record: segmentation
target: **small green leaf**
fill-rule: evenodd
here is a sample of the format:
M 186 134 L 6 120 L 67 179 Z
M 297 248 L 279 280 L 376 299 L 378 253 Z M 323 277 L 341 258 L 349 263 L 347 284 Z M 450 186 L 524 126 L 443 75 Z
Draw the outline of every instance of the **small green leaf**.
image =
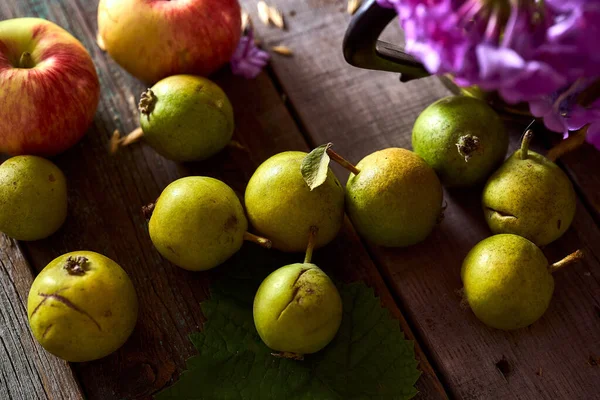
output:
M 332 143 L 327 143 L 316 148 L 309 153 L 304 159 L 301 166 L 301 171 L 304 179 L 311 191 L 325 182 L 328 173 L 330 158 L 326 151 L 332 146 Z
M 241 252 L 219 271 L 224 275 L 213 282 L 211 299 L 202 303 L 202 309 L 207 319 L 203 331 L 189 336 L 199 353 L 187 361 L 188 371 L 184 372 L 176 383 L 155 396 L 155 400 L 187 399 L 234 400 L 268 400 L 272 399 L 309 400 L 397 400 L 411 399 L 417 392 L 414 385 L 419 377 L 413 343 L 405 339 L 398 323 L 380 303 L 372 289 L 361 283 L 338 285 L 343 300 L 344 314 L 341 326 L 334 340 L 322 351 L 305 357 L 304 362 L 272 357 L 270 349 L 264 345 L 255 329 L 252 314 L 253 297 L 262 280 L 275 268 L 293 262 L 293 258 L 245 245 Z

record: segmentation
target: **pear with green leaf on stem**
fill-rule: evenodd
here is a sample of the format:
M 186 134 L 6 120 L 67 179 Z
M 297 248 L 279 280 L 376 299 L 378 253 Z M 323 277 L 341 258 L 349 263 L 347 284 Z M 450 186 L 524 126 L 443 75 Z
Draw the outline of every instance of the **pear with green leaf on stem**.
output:
M 327 346 L 335 336 L 340 326 L 343 314 L 341 297 L 334 283 L 321 269 L 311 262 L 313 250 L 317 241 L 318 231 L 317 227 L 312 227 L 309 234 L 307 248 L 304 262 L 284 266 L 271 273 L 261 284 L 254 299 L 253 314 L 255 325 L 260 337 L 269 348 L 278 352 L 273 355 L 300 360 L 307 354 L 315 353 Z
M 503 233 L 510 233 L 522 236 L 541 246 L 551 243 L 564 234 L 573 220 L 576 209 L 576 195 L 570 180 L 562 170 L 554 163 L 538 153 L 528 150 L 533 134 L 529 129 L 524 135 L 521 146 L 489 179 L 484 187 L 482 202 L 486 221 L 494 234 Z
M 477 244 L 467 255 L 462 265 L 461 274 L 464 298 L 476 316 L 487 325 L 496 329 L 509 330 L 523 328 L 537 321 L 547 311 L 554 289 L 554 280 L 552 275 L 555 271 L 583 258 L 583 253 L 579 250 L 551 265 L 540 249 L 532 242 L 520 236 L 511 234 L 499 234 L 485 239 Z
M 346 187 L 345 203 L 347 212 L 354 226 L 360 235 L 376 244 L 391 247 L 405 247 L 422 241 L 429 235 L 441 217 L 442 211 L 443 191 L 440 182 L 433 169 L 418 155 L 405 149 L 397 148 L 390 148 L 375 152 L 367 156 L 355 166 L 333 151 L 330 142 L 315 149 L 305 161 L 306 167 L 302 169 L 305 179 L 310 186 L 318 187 L 323 177 L 322 169 L 333 159 L 351 172 Z M 322 168 L 308 168 L 309 162 Z
M 245 205 L 251 225 L 262 235 L 269 238 L 276 249 L 288 252 L 303 252 L 308 244 L 308 233 L 312 226 L 316 226 L 320 233 L 314 248 L 320 248 L 333 240 L 337 235 L 342 225 L 344 214 L 344 191 L 339 181 L 327 166 L 320 168 L 322 180 L 317 187 L 310 187 L 303 178 L 301 167 L 308 153 L 297 151 L 287 151 L 275 155 L 265 161 L 256 169 L 247 186 L 245 194 Z

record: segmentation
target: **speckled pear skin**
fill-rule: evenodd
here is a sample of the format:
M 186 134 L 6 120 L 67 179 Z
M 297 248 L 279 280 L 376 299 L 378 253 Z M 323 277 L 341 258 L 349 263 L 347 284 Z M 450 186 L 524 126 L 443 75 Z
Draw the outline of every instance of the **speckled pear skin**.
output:
M 443 191 L 440 182 L 433 169 L 419 156 L 411 151 L 399 148 L 390 148 L 370 154 L 356 165 L 361 172 L 357 175 L 351 174 L 346 187 L 346 209 L 353 224 L 361 236 L 379 245 L 391 247 L 403 247 L 412 245 L 422 241 L 429 235 L 435 226 L 442 212 Z
M 251 225 L 263 236 L 271 240 L 274 248 L 287 252 L 304 252 L 307 246 L 310 229 L 313 225 L 318 228 L 318 233 L 315 248 L 323 247 L 336 237 L 342 225 L 344 214 L 344 189 L 330 169 L 323 184 L 311 191 L 301 174 L 301 163 L 308 153 L 296 151 L 288 151 L 273 156 L 258 167 L 247 185 L 245 196 L 245 204 Z
M 532 242 L 518 235 L 500 234 L 485 239 L 477 244 L 468 254 L 462 265 L 461 276 L 464 287 L 464 296 L 475 315 L 485 324 L 496 329 L 511 330 L 527 327 L 539 319 L 548 308 L 554 289 L 554 280 L 549 270 L 549 263 L 540 249 Z
M 207 159 L 222 150 L 231 140 L 234 129 L 234 115 L 232 106 L 227 96 L 221 88 L 207 78 L 189 75 L 174 75 L 166 78 L 155 84 L 152 88 L 154 102 L 148 109 L 149 113 L 140 112 L 140 124 L 144 133 L 144 140 L 150 144 L 158 153 L 169 159 L 177 161 L 194 161 Z
M 233 190 L 223 182 L 209 177 L 192 176 L 177 180 L 165 188 L 157 201 L 149 223 L 149 231 L 152 242 L 163 256 L 177 266 L 192 271 L 202 271 L 216 267 L 228 259 L 241 248 L 248 225 L 241 203 Z
M 541 155 L 530 150 L 526 159 L 521 161 L 521 149 L 519 149 L 490 177 L 484 188 L 482 202 L 486 221 L 494 234 L 503 233 L 510 233 L 520 235 L 530 240 L 539 246 L 547 245 L 562 236 L 570 225 L 574 217 L 576 209 L 576 195 L 569 179 L 566 175 L 557 165 Z
M 508 135 L 500 117 L 486 102 L 472 97 L 464 96 L 451 96 L 439 100 L 427 107 L 419 116 L 414 125 L 412 135 L 412 142 L 413 150 L 418 154 L 435 170 L 443 184 L 448 187 L 461 187 L 470 186 L 483 182 L 503 161 L 508 148 Z M 467 135 L 477 136 L 479 142 L 479 150 L 472 153 L 468 161 L 459 153 L 456 145 L 461 137 Z
M 104 357 L 115 351 L 125 343 L 135 327 L 138 313 L 138 302 L 134 287 L 126 272 L 114 261 L 100 254 L 89 251 L 77 251 L 60 256 L 52 261 L 42 270 L 33 283 L 28 296 L 28 318 L 33 335 L 47 351 L 67 361 L 76 362 L 90 361 Z M 70 274 L 65 266 L 70 256 L 73 260 L 83 256 L 87 260 L 81 267 L 81 273 Z
M 268 276 L 261 284 L 255 296 L 253 308 L 253 314 L 256 328 L 261 338 L 266 345 L 273 350 L 301 355 L 314 353 L 325 347 L 335 336 L 340 326 L 342 318 L 342 300 L 336 287 L 329 277 L 315 265 L 310 263 L 296 263 L 279 268 Z
M 5 161 L 0 167 L 0 231 L 15 239 L 25 241 L 31 241 L 43 239 L 53 234 L 63 225 L 67 215 L 67 189 L 66 178 L 60 169 L 53 163 L 43 158 L 35 156 L 16 156 Z

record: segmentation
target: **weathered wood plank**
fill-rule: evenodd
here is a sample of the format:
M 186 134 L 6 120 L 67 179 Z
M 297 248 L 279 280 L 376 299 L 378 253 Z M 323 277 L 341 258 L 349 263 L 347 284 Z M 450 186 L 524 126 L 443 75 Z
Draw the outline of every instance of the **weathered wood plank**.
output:
M 70 212 L 65 226 L 50 239 L 25 246 L 37 271 L 58 254 L 77 249 L 88 249 L 103 253 L 120 263 L 132 278 L 140 300 L 140 318 L 132 337 L 118 352 L 101 360 L 73 365 L 89 399 L 147 398 L 175 378 L 185 367 L 184 360 L 196 352 L 186 336 L 200 328 L 204 320 L 198 303 L 207 297 L 210 274 L 190 273 L 174 267 L 163 260 L 153 248 L 146 232 L 146 224 L 139 210 L 141 206 L 156 199 L 162 188 L 176 178 L 190 173 L 213 176 L 224 180 L 240 193 L 257 165 L 276 152 L 293 149 L 308 149 L 307 145 L 267 75 L 262 75 L 254 81 L 245 81 L 223 72 L 214 77 L 231 98 L 236 114 L 236 137 L 248 151 L 230 149 L 206 162 L 182 166 L 164 160 L 144 145 L 134 146 L 111 158 L 105 149 L 114 128 L 127 132 L 136 126 L 135 100 L 144 87 L 127 75 L 94 45 L 96 3 L 81 0 L 47 1 L 12 1 L 2 8 L 6 18 L 20 16 L 43 16 L 60 24 L 80 39 L 92 54 L 101 80 L 103 96 L 94 124 L 83 141 L 73 149 L 53 160 L 66 172 L 69 183 Z M 338 278 L 345 280 L 363 279 L 377 290 L 384 304 L 400 322 L 408 337 L 413 337 L 377 270 L 349 226 L 333 245 L 314 255 L 325 264 L 332 264 Z M 424 373 L 418 385 L 423 398 L 445 398 L 444 390 L 421 352 L 417 352 Z
M 0 233 L 0 395 L 0 399 L 21 399 L 25 400 L 34 399 L 83 399 L 83 395 L 68 364 L 47 353 L 34 339 L 29 328 L 27 318 L 27 297 L 33 278 L 32 271 L 22 255 L 17 243 Z
M 564 166 L 579 189 L 590 212 L 595 215 L 597 223 L 600 223 L 600 177 L 597 172 L 600 171 L 600 158 L 596 149 L 591 145 L 586 143 L 578 149 L 563 156 L 558 162 Z
M 577 248 L 583 248 L 589 256 L 584 263 L 556 274 L 555 296 L 546 315 L 528 329 L 507 333 L 487 328 L 468 310 L 461 307 L 459 270 L 464 256 L 473 245 L 490 234 L 481 214 L 480 189 L 445 191 L 448 207 L 445 220 L 423 244 L 404 249 L 386 249 L 370 245 L 369 250 L 400 302 L 405 315 L 421 339 L 429 358 L 438 369 L 450 392 L 458 398 L 489 399 L 493 398 L 554 399 L 595 398 L 600 390 L 600 368 L 589 364 L 590 357 L 597 357 L 600 352 L 599 332 L 600 328 L 600 230 L 581 203 L 573 226 L 563 238 L 544 249 L 550 260 L 555 260 Z M 286 14 L 288 30 L 284 31 L 255 24 L 265 47 L 283 43 L 294 51 L 293 59 L 274 56 L 272 68 L 300 119 L 311 142 L 315 145 L 332 141 L 337 151 L 355 162 L 373 151 L 392 146 L 409 148 L 412 125 L 421 109 L 448 92 L 434 77 L 401 85 L 395 75 L 352 68 L 344 62 L 341 51 L 342 40 L 349 17 L 337 1 L 310 1 L 302 3 L 290 0 L 271 0 Z M 242 1 L 247 11 L 255 16 L 255 0 Z M 512 146 L 515 147 L 519 131 L 513 128 Z M 583 166 L 577 176 L 592 175 Z

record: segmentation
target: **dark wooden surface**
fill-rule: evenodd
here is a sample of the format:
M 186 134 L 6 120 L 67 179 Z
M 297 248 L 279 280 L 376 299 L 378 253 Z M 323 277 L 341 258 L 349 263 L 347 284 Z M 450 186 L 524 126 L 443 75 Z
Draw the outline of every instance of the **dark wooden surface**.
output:
M 140 298 L 140 319 L 131 339 L 117 353 L 98 361 L 71 365 L 87 399 L 145 398 L 171 382 L 184 368 L 184 360 L 196 352 L 186 336 L 200 329 L 204 320 L 198 304 L 207 297 L 211 273 L 189 273 L 164 262 L 151 245 L 139 207 L 154 200 L 163 188 L 174 179 L 191 173 L 221 178 L 241 194 L 256 165 L 276 152 L 294 149 L 305 150 L 314 145 L 333 140 L 336 150 L 355 162 L 372 151 L 391 146 L 410 147 L 410 127 L 421 110 L 448 91 L 434 78 L 401 85 L 395 75 L 354 69 L 341 60 L 341 40 L 349 18 L 342 0 L 272 0 L 286 15 L 288 31 L 263 27 L 256 17 L 254 0 L 240 1 L 253 16 L 258 33 L 267 47 L 283 43 L 295 53 L 288 59 L 274 54 L 269 72 L 252 81 L 235 78 L 224 70 L 214 77 L 231 98 L 236 115 L 236 137 L 248 150 L 228 149 L 207 162 L 178 165 L 161 158 L 145 145 L 134 146 L 111 158 L 106 151 L 108 140 L 115 127 L 126 133 L 137 126 L 136 101 L 144 86 L 129 76 L 95 46 L 96 2 L 83 0 L 8 0 L 0 3 L 0 19 L 39 15 L 58 23 L 78 37 L 91 52 L 101 80 L 103 96 L 94 124 L 81 144 L 54 160 L 65 172 L 69 180 L 70 212 L 66 225 L 49 240 L 23 245 L 24 252 L 0 238 L 1 317 L 12 322 L 1 326 L 0 398 L 69 398 L 81 397 L 78 386 L 66 364 L 44 352 L 31 338 L 26 323 L 25 302 L 33 271 L 39 271 L 58 254 L 78 249 L 96 250 L 118 261 L 131 276 Z M 446 391 L 452 398 L 540 398 L 589 399 L 600 393 L 600 368 L 592 362 L 600 356 L 600 232 L 590 213 L 598 216 L 598 180 L 592 171 L 594 150 L 584 149 L 587 160 L 574 154 L 563 160 L 583 199 L 574 224 L 564 237 L 544 250 L 552 261 L 581 246 L 588 252 L 587 262 L 556 274 L 555 298 L 543 319 L 528 329 L 508 334 L 485 328 L 469 311 L 460 307 L 460 263 L 470 247 L 489 234 L 481 215 L 478 189 L 445 192 L 448 208 L 444 222 L 425 243 L 406 249 L 384 249 L 361 242 L 348 222 L 342 234 L 328 247 L 316 253 L 314 260 L 340 279 L 348 281 L 362 279 L 375 288 L 383 303 L 399 321 L 408 337 L 417 339 L 416 349 L 423 374 L 417 385 L 420 398 L 444 399 Z M 345 182 L 348 173 L 336 167 L 337 175 Z M 388 36 L 398 38 L 398 31 L 392 29 Z

